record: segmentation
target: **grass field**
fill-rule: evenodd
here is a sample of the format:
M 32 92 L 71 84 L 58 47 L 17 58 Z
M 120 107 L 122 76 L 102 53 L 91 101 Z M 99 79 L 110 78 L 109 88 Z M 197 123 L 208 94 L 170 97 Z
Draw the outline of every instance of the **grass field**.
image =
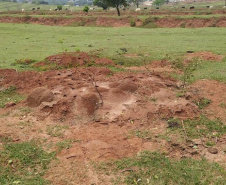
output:
M 114 28 L 92 27 L 64 27 L 48 26 L 24 24 L 0 24 L 1 43 L 0 48 L 0 67 L 9 67 L 17 59 L 21 59 L 28 58 L 37 60 L 41 60 L 50 55 L 65 51 L 73 51 L 77 50 L 84 51 L 98 51 L 100 54 L 117 60 L 117 56 L 121 56 L 122 51 L 119 48 L 126 48 L 128 53 L 149 54 L 151 59 L 162 59 L 166 57 L 174 58 L 184 55 L 187 50 L 198 51 L 210 51 L 217 54 L 226 55 L 225 47 L 226 47 L 226 28 L 211 28 L 189 29 L 176 28 L 172 29 L 165 28 L 155 29 L 129 28 Z
M 179 58 L 186 54 L 186 52 L 191 50 L 195 52 L 200 51 L 210 51 L 216 54 L 220 54 L 226 56 L 226 28 L 202 28 L 198 29 L 176 28 L 161 28 L 155 29 L 133 28 L 118 28 L 96 27 L 65 27 L 47 26 L 27 24 L 0 24 L 1 43 L 0 48 L 0 68 L 18 68 L 18 66 L 14 66 L 15 60 L 22 59 L 33 59 L 38 61 L 42 60 L 46 57 L 55 54 L 66 51 L 78 51 L 93 52 L 98 55 L 113 59 L 116 63 L 123 62 L 125 66 L 138 65 L 143 65 L 143 58 L 128 58 L 124 57 L 123 47 L 127 49 L 127 53 L 134 53 L 142 55 L 148 55 L 149 63 L 153 60 L 165 59 L 172 60 Z M 225 59 L 224 62 L 217 63 L 217 64 L 210 62 L 200 65 L 199 70 L 196 70 L 193 80 L 202 79 L 200 78 L 217 79 L 223 81 L 226 79 L 226 70 Z

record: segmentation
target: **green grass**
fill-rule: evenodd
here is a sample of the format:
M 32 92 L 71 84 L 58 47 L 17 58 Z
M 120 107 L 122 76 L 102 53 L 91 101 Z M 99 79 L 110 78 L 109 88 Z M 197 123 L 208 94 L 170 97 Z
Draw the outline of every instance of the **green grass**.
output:
M 48 126 L 46 131 L 48 132 L 46 133 L 53 137 L 63 137 L 63 136 L 65 129 L 69 128 L 68 127 L 64 125 L 52 125 Z
M 108 173 L 117 173 L 118 177 L 113 180 L 114 185 L 115 184 L 142 185 L 153 184 L 163 185 L 168 184 L 172 184 L 177 185 L 181 184 L 198 185 L 221 185 L 225 184 L 226 173 L 224 168 L 215 163 L 210 163 L 205 160 L 184 159 L 178 160 L 174 159 L 170 159 L 163 154 L 147 152 L 143 152 L 138 155 L 134 157 L 130 158 L 123 159 L 115 162 L 103 164 L 100 168 L 100 172 L 102 170 L 106 172 L 111 171 Z M 123 169 L 126 172 L 122 173 Z
M 141 129 L 143 130 L 137 129 L 133 129 L 135 130 L 131 130 L 129 133 L 129 136 L 128 137 L 130 138 L 135 136 L 136 137 L 144 139 L 150 139 L 152 136 L 149 130 Z
M 49 183 L 45 180 L 41 177 L 43 176 L 47 167 L 50 162 L 54 157 L 55 153 L 48 153 L 44 151 L 33 142 L 15 143 L 9 143 L 9 142 L 4 144 L 4 150 L 0 150 L 0 184 L 7 184 L 11 185 L 12 184 L 35 185 L 43 185 Z
M 196 104 L 199 108 L 200 109 L 202 109 L 208 106 L 212 101 L 208 99 L 204 98 L 199 99 L 201 100 L 195 102 Z
M 222 62 L 206 61 L 204 61 L 198 65 L 198 67 L 193 73 L 193 77 L 191 78 L 191 82 L 193 82 L 199 79 L 212 79 L 224 82 L 226 82 L 226 62 L 225 58 Z
M 5 104 L 8 102 L 12 102 L 17 103 L 21 101 L 25 98 L 24 96 L 17 93 L 16 91 L 16 87 L 12 86 L 8 87 L 10 88 L 0 91 L 0 108 L 4 108 Z
M 142 59 L 130 59 L 123 57 L 123 54 L 119 48 L 126 48 L 129 53 L 136 53 L 141 54 L 146 53 L 150 55 L 149 60 L 157 59 L 161 59 L 167 56 L 174 58 L 185 54 L 187 50 L 200 51 L 211 51 L 218 54 L 226 55 L 225 47 L 226 47 L 226 28 L 214 28 L 186 29 L 177 28 L 173 29 L 164 28 L 154 29 L 132 28 L 114 28 L 92 27 L 66 27 L 48 26 L 24 24 L 0 24 L 1 45 L 0 46 L 0 68 L 14 68 L 10 65 L 17 59 L 27 59 L 42 60 L 47 56 L 61 52 L 65 50 L 70 51 L 74 51 L 80 49 L 80 51 L 93 51 L 103 56 L 114 59 L 117 63 L 120 59 L 125 60 L 125 65 L 142 65 Z M 58 43 L 61 39 L 62 44 Z M 94 47 L 89 47 L 91 45 Z
M 222 121 L 218 119 L 214 120 L 211 120 L 206 117 L 202 115 L 198 118 L 193 120 L 187 119 L 189 120 L 184 120 L 183 123 L 177 119 L 172 119 L 168 120 L 168 124 L 170 122 L 177 122 L 179 126 L 175 127 L 169 128 L 166 135 L 168 134 L 169 135 L 172 133 L 176 133 L 184 137 L 186 137 L 190 138 L 190 139 L 203 137 L 208 138 L 220 137 L 221 136 L 225 134 L 226 134 L 226 126 Z
M 63 150 L 63 149 L 67 149 L 71 148 L 71 147 L 74 142 L 80 142 L 80 140 L 66 140 L 59 142 L 57 144 L 56 143 L 57 149 L 59 152 Z
M 172 63 L 174 67 L 179 69 L 183 71 L 183 74 L 173 74 L 172 76 L 182 81 L 184 85 L 189 84 L 200 79 L 219 80 L 217 81 L 226 82 L 226 58 L 225 58 L 221 61 L 209 61 L 203 60 L 200 58 L 195 58 L 188 64 L 190 65 L 184 65 L 183 62 L 184 59 L 179 57 L 179 58 L 171 60 Z

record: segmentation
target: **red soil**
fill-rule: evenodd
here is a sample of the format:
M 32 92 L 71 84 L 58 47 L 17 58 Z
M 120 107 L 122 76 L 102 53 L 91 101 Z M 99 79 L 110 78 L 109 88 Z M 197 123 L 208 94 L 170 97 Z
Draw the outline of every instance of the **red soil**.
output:
M 21 17 L 1 16 L 0 18 L 0 22 L 9 23 L 30 23 L 37 24 L 65 26 L 98 26 L 121 27 L 129 27 L 130 25 L 131 17 L 129 16 L 125 16 L 120 18 L 116 18 L 104 16 L 94 17 L 87 16 L 83 17 L 79 16 L 71 18 L 55 17 L 33 17 L 29 16 Z M 226 17 L 224 16 L 217 18 L 194 18 L 183 18 L 185 19 L 171 17 L 169 16 L 170 17 L 160 18 L 157 19 L 153 22 L 159 27 L 166 27 L 170 28 L 177 27 L 190 27 L 194 28 L 205 27 L 226 27 Z M 142 22 L 140 19 L 135 16 L 133 19 L 135 19 L 137 26 L 142 26 Z

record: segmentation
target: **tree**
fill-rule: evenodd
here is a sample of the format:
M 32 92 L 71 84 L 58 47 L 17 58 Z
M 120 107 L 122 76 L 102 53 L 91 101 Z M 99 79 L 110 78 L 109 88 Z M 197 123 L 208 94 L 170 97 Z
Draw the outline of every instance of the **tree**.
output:
M 118 15 L 119 16 L 120 16 L 120 12 L 119 7 L 123 5 L 123 6 L 127 6 L 127 1 L 125 0 L 103 0 L 104 3 L 109 7 L 115 7 L 117 11 Z
M 108 8 L 108 3 L 107 5 L 106 1 L 102 0 L 94 0 L 93 3 L 94 6 L 102 7 L 104 11 L 105 10 Z

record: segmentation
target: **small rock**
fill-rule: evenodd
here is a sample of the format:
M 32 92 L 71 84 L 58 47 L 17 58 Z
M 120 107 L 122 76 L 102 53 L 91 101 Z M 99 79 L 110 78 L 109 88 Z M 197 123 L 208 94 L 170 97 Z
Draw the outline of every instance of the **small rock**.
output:
M 218 149 L 216 148 L 210 148 L 208 149 L 209 153 L 213 154 L 217 154 L 218 153 Z
M 179 146 L 180 144 L 176 142 L 172 142 L 171 145 L 174 146 Z

